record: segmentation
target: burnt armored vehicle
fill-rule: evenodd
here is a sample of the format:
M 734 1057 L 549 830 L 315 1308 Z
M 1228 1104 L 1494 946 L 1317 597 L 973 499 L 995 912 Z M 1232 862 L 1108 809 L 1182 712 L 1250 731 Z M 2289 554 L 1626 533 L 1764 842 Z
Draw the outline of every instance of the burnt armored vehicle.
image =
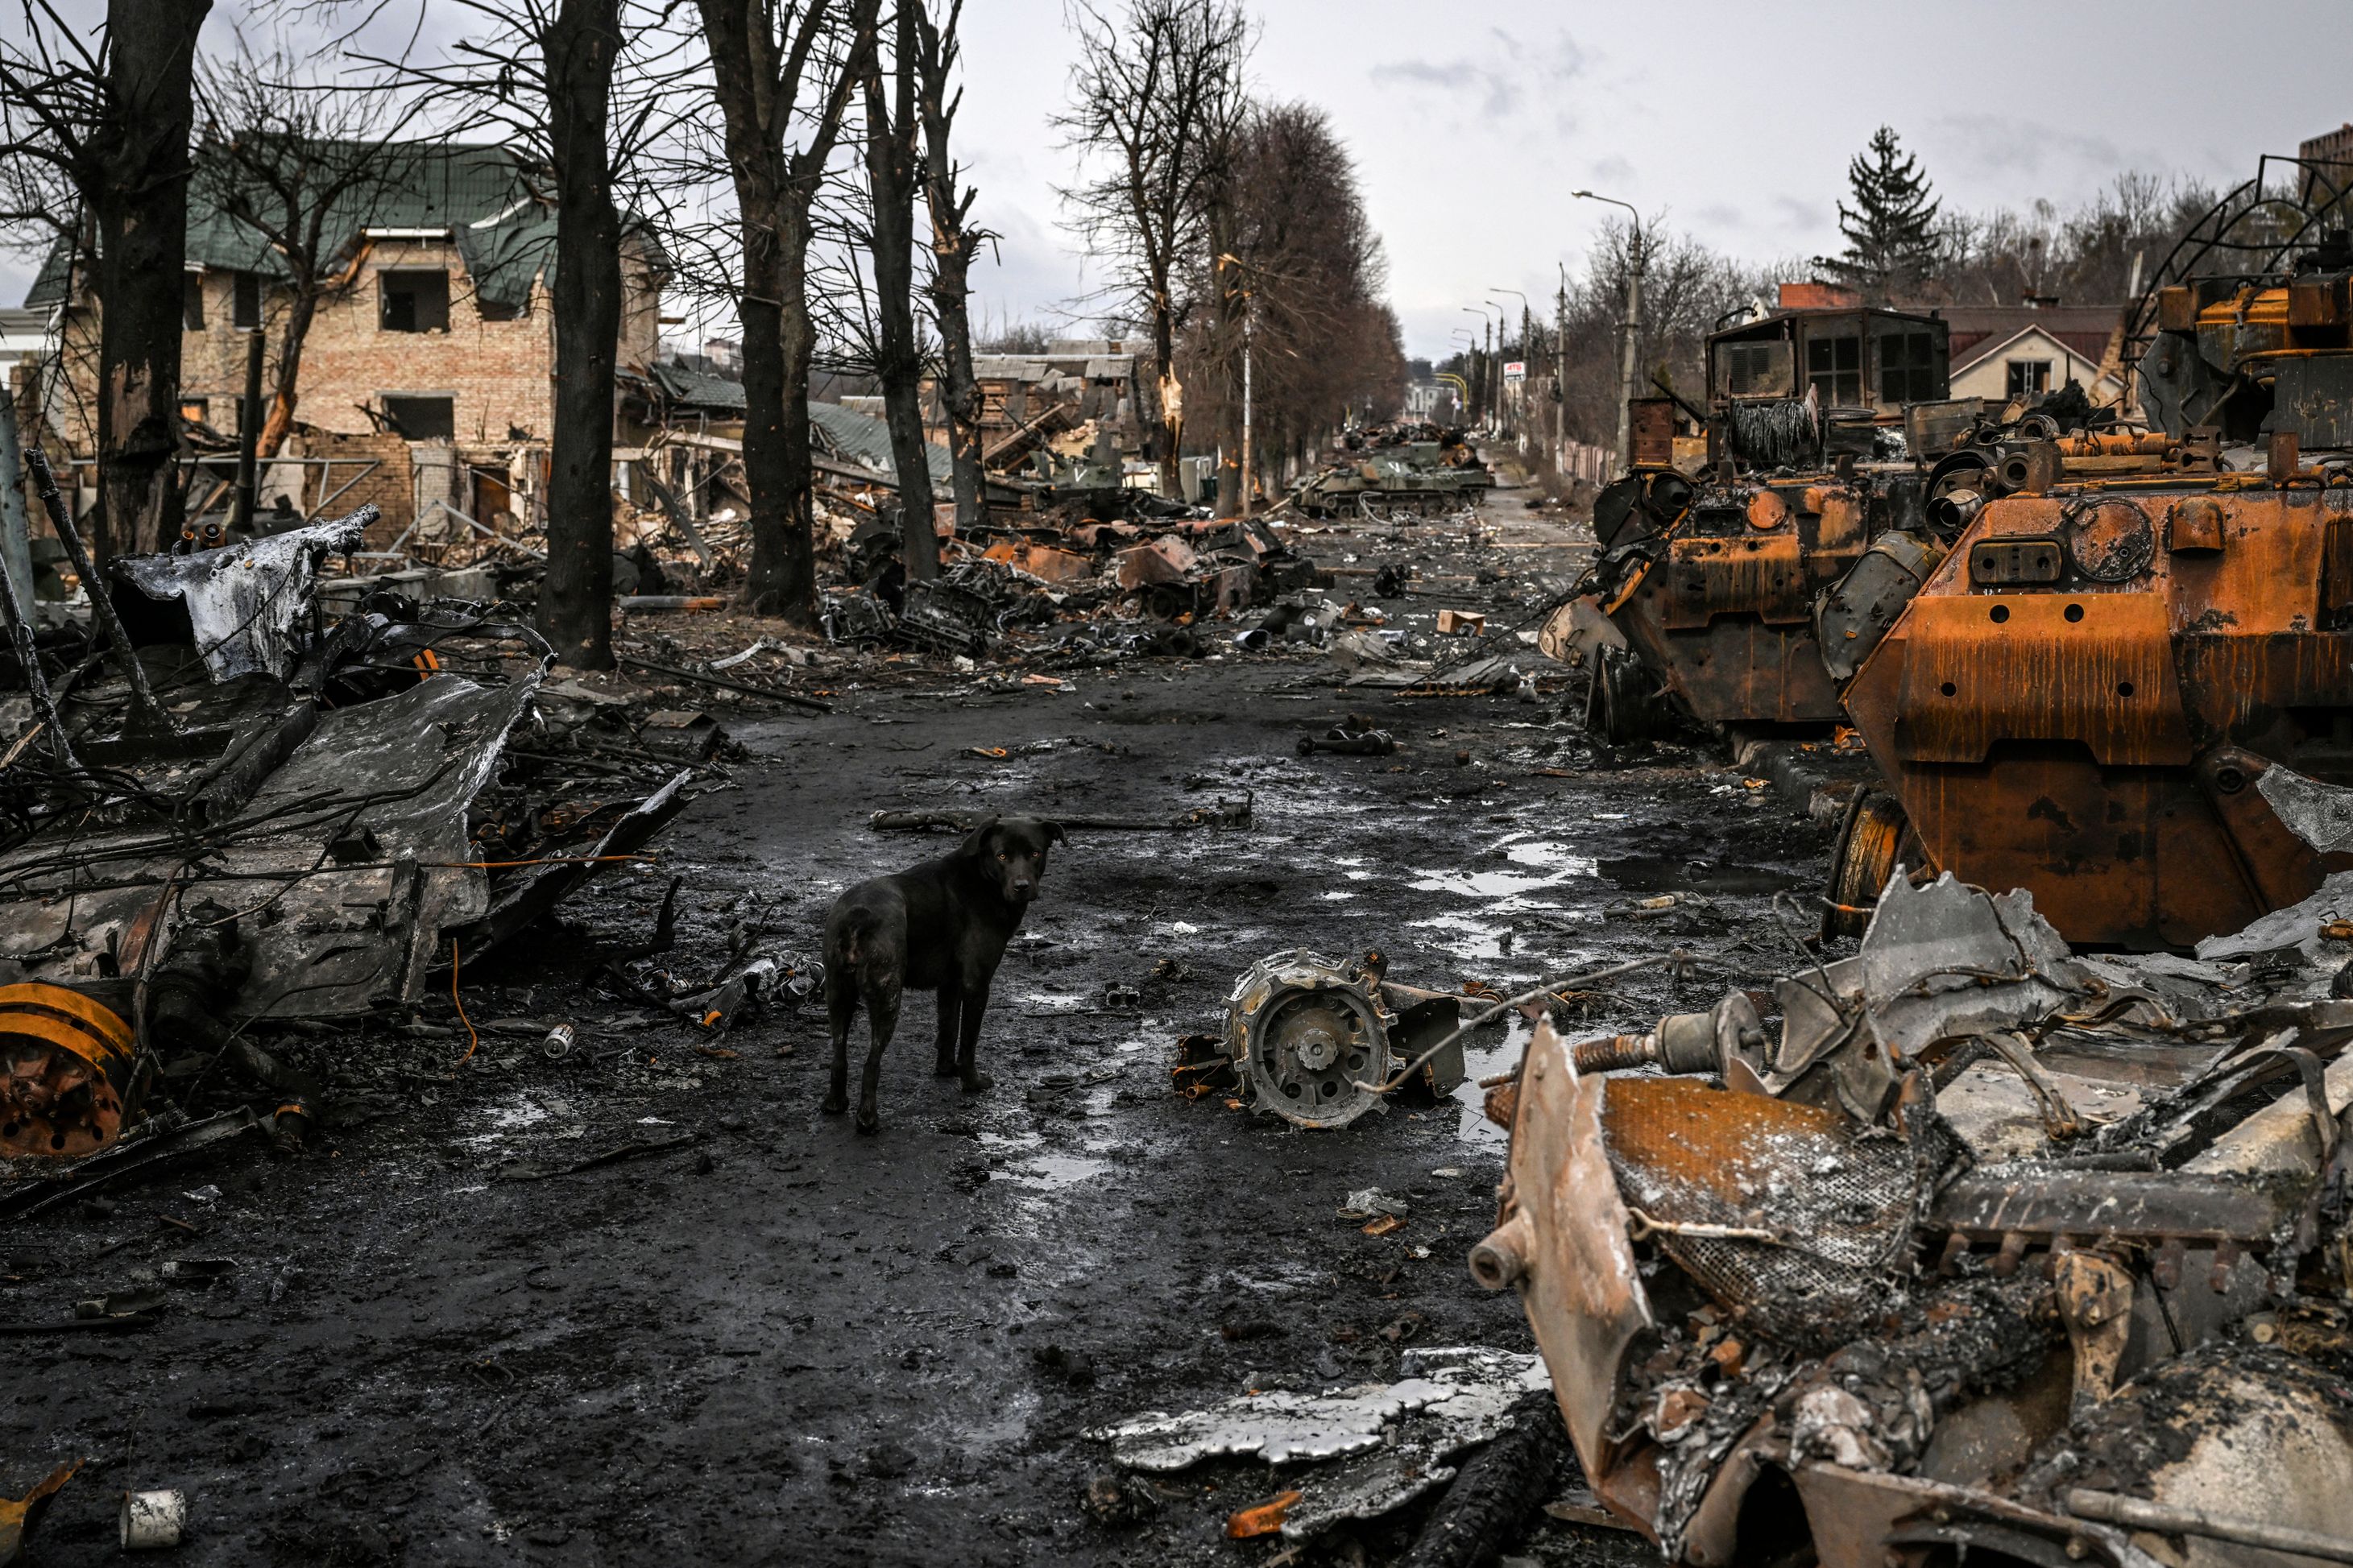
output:
M 1955 547 L 1870 652 L 1843 697 L 1889 787 L 1852 808 L 1833 869 L 1831 925 L 1857 926 L 1894 864 L 2032 891 L 2035 904 L 2071 942 L 2140 948 L 2182 947 L 2306 899 L 2329 870 L 2353 866 L 2353 830 L 2331 835 L 2314 783 L 2353 785 L 2353 258 L 2337 168 L 2270 161 L 2191 231 L 2137 310 L 2129 340 L 2149 430 L 2037 432 L 1982 452 L 1975 468 L 1940 472 L 1930 509 L 1963 525 Z
M 1823 727 L 1839 720 L 1841 707 L 1815 627 L 1816 598 L 1852 572 L 1883 534 L 1921 535 L 1922 475 L 1905 440 L 1905 408 L 1947 396 L 1947 326 L 1935 316 L 1875 309 L 1786 310 L 1714 333 L 1707 342 L 1707 408 L 1682 407 L 1707 434 L 1706 467 L 1694 478 L 1672 467 L 1671 404 L 1647 399 L 1638 408 L 1634 472 L 1603 490 L 1593 518 L 1601 552 L 1586 586 L 1626 644 L 1598 650 L 1587 719 L 1598 734 L 1620 742 L 1659 732 L 1672 705 L 1704 724 Z M 1923 577 L 1929 562 L 1913 544 L 1894 560 Z
M 1493 474 L 1459 431 L 1422 425 L 1355 439 L 1333 462 L 1299 483 L 1292 497 L 1296 507 L 1311 518 L 1362 517 L 1374 521 L 1397 521 L 1451 515 L 1472 508 L 1493 485 Z

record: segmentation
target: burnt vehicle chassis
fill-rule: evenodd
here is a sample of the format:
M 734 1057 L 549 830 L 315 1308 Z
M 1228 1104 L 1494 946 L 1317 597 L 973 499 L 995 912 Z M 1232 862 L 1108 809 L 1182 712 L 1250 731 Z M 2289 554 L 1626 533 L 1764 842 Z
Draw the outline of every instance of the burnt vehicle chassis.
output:
M 1937 318 L 1882 310 L 1784 310 L 1713 333 L 1707 344 L 1709 409 L 1680 406 L 1707 432 L 1708 468 L 1697 482 L 1669 466 L 1674 452 L 1661 420 L 1638 420 L 1634 473 L 1608 488 L 1595 504 L 1595 532 L 1604 550 L 1586 586 L 1627 643 L 1599 653 L 1588 700 L 1588 726 L 1615 743 L 1659 733 L 1676 710 L 1705 725 L 1830 727 L 1842 713 L 1816 621 L 1816 602 L 1865 559 L 1876 537 L 1900 530 L 1920 538 L 1921 477 L 1892 427 L 1911 403 L 1942 398 L 1947 389 L 1947 326 Z M 1915 551 L 1905 553 L 1906 592 L 1926 574 Z M 1678 399 L 1644 401 L 1637 407 L 1671 417 Z
M 1972 487 L 1944 472 L 1929 507 L 1965 521 L 1957 546 L 1901 614 L 1843 695 L 1890 792 L 1856 805 L 1834 864 L 1831 898 L 1851 925 L 1896 860 L 1993 886 L 2026 887 L 2069 941 L 2135 948 L 2182 947 L 2306 898 L 2329 870 L 2353 865 L 2346 841 L 2316 848 L 2292 831 L 2299 794 L 2285 770 L 2328 784 L 2353 784 L 2353 253 L 2340 230 L 2343 199 L 2324 185 L 2300 230 L 2275 245 L 2267 268 L 2165 280 L 2151 294 L 2140 377 L 2159 429 L 2035 439 L 2008 455 L 2003 481 Z

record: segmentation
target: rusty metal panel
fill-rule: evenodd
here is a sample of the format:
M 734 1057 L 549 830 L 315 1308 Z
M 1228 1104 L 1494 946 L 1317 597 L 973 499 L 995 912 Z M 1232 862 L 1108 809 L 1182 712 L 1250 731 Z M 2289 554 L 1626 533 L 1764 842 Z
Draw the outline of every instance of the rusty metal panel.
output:
M 1794 531 L 1781 526 L 1770 531 L 1734 538 L 1683 537 L 1672 542 L 1665 574 L 1662 622 L 1671 628 L 1699 628 L 1719 615 L 1751 614 L 1769 624 L 1803 624 L 1810 618 L 1812 589 L 1799 539 Z
M 2166 600 L 2155 593 L 1998 594 L 1920 598 L 1910 607 L 1907 659 L 1896 715 L 1895 747 L 1907 761 L 1974 763 L 1983 762 L 1999 741 L 2079 742 L 2104 765 L 2184 766 L 2193 753 L 2174 664 Z
M 1629 1232 L 1630 1224 L 1604 1146 L 1600 1114 L 1608 1079 L 1575 1072 L 1568 1047 L 1547 1020 L 1539 1024 L 1527 1048 L 1520 1086 L 1501 1224 L 1484 1244 L 1507 1260 L 1504 1276 L 1482 1283 L 1517 1283 L 1537 1344 L 1554 1371 L 1553 1388 L 1580 1463 L 1605 1500 L 1617 1490 L 1607 1483 L 1623 1455 L 1611 1421 L 1628 1347 L 1653 1324 Z M 1647 1529 L 1647 1508 L 1634 1521 Z
M 1672 398 L 1641 398 L 1630 400 L 1632 436 L 1632 462 L 1637 468 L 1667 467 L 1672 463 L 1677 406 Z

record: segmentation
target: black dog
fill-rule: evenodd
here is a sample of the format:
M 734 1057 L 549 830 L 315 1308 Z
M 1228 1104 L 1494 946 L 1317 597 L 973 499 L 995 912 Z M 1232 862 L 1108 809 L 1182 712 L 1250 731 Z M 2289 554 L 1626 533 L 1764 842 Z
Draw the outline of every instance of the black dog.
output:
M 879 1127 L 876 1100 L 881 1063 L 897 1026 L 902 993 L 908 989 L 936 991 L 938 1019 L 936 1074 L 959 1077 L 967 1094 L 987 1089 L 993 1081 L 976 1066 L 976 1048 L 995 972 L 1042 878 L 1050 846 L 1066 838 L 1060 824 L 1017 816 L 985 821 L 954 852 L 903 871 L 860 883 L 839 896 L 829 912 L 825 931 L 826 986 L 833 1049 L 831 1086 L 822 1109 L 835 1114 L 848 1109 L 848 1037 L 861 998 L 869 1012 L 871 1047 L 865 1063 L 856 1121 L 859 1131 L 871 1133 Z

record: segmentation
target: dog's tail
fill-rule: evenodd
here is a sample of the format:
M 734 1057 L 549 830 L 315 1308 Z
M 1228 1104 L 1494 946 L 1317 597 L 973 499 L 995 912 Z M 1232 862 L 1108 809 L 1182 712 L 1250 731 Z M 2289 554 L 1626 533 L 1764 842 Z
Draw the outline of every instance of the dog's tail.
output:
M 836 932 L 839 947 L 838 965 L 844 973 L 854 972 L 864 961 L 866 944 L 877 929 L 877 918 L 871 910 L 855 909 L 846 912 Z

